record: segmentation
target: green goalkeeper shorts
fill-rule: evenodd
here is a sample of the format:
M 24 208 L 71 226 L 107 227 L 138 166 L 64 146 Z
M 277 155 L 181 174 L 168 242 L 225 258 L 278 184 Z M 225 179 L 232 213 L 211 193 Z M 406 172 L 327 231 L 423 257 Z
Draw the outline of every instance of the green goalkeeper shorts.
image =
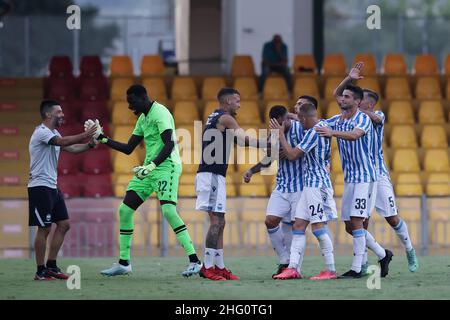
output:
M 158 167 L 151 172 L 149 176 L 141 180 L 134 176 L 128 185 L 127 191 L 131 190 L 137 193 L 143 201 L 147 200 L 153 192 L 156 192 L 157 198 L 160 200 L 171 201 L 177 203 L 178 190 L 179 180 L 182 170 L 180 165 L 171 164 L 169 167 L 159 168 Z

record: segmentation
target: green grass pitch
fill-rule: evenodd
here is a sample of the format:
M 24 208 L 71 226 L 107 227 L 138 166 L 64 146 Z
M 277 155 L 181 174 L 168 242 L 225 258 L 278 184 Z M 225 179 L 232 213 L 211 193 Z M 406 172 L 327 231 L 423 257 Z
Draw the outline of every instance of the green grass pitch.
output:
M 115 259 L 111 258 L 73 259 L 60 259 L 58 263 L 64 270 L 73 263 L 81 268 L 81 289 L 68 290 L 65 281 L 38 282 L 33 280 L 35 269 L 34 260 L 0 259 L 0 280 L 1 286 L 0 299 L 159 299 L 181 299 L 185 300 L 210 299 L 216 300 L 225 299 L 300 299 L 423 299 L 450 299 L 450 256 L 439 256 L 419 257 L 420 267 L 418 272 L 413 274 L 408 271 L 405 256 L 394 256 L 388 277 L 381 280 L 381 290 L 368 290 L 366 284 L 367 278 L 347 280 L 311 281 L 306 279 L 278 281 L 270 279 L 276 267 L 275 257 L 226 257 L 227 266 L 235 273 L 241 277 L 240 281 L 215 282 L 195 276 L 186 279 L 179 275 L 187 263 L 186 258 L 177 257 L 159 258 L 134 258 L 133 263 L 133 274 L 129 276 L 122 276 L 107 278 L 100 275 L 98 271 L 110 266 Z M 305 277 L 313 276 L 322 269 L 323 261 L 318 255 L 304 258 L 302 273 Z M 351 263 L 351 257 L 336 257 L 337 274 L 347 271 Z M 369 263 L 376 263 L 375 258 L 370 256 Z

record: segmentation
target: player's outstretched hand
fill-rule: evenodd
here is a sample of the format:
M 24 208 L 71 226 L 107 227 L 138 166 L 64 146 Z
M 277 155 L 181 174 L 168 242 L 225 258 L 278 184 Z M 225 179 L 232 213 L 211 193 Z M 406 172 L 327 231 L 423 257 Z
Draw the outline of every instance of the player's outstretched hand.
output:
M 133 168 L 134 175 L 139 179 L 142 180 L 146 178 L 156 167 L 156 166 L 152 161 L 151 163 L 145 166 L 138 166 Z
M 362 62 L 357 62 L 354 67 L 350 70 L 349 75 L 349 77 L 353 80 L 358 80 L 363 78 L 364 77 L 360 74 L 364 66 L 364 63 Z
M 98 141 L 100 135 L 103 135 L 102 127 L 101 126 L 98 119 L 97 118 L 94 122 L 92 119 L 88 119 L 84 124 L 85 131 L 89 130 L 89 129 L 93 128 L 95 129 L 93 138 Z
M 96 127 L 94 126 L 92 126 L 86 129 L 85 130 L 84 134 L 85 138 L 91 139 L 92 138 L 93 138 L 96 132 Z
M 251 180 L 252 175 L 253 175 L 251 171 L 249 170 L 247 171 L 243 174 L 243 178 L 245 183 L 249 183 Z

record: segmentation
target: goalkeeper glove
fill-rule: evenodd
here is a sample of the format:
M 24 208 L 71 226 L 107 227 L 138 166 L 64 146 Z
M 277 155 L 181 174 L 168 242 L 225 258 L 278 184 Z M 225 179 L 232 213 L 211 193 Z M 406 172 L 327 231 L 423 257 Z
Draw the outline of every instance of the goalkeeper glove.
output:
M 93 120 L 89 119 L 90 120 L 85 121 L 84 125 L 85 131 L 86 131 L 93 126 L 96 126 L 97 129 L 93 137 L 94 139 L 95 140 L 102 143 L 106 143 L 108 141 L 108 137 L 107 137 L 104 135 L 102 130 L 103 128 L 101 127 L 98 119 L 95 120 L 95 123 Z
M 133 168 L 134 175 L 139 179 L 142 180 L 148 176 L 156 167 L 155 163 L 153 162 L 151 162 L 151 163 L 145 166 L 138 166 Z

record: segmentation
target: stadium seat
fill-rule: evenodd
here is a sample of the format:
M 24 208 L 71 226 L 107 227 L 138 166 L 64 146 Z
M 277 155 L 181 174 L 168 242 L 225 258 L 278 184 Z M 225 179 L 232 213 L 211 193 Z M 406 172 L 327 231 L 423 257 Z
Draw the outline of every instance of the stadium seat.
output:
M 426 188 L 426 192 L 427 196 L 450 196 L 450 184 L 449 186 L 450 177 L 448 173 L 431 173 L 428 178 L 427 181 Z
M 75 135 L 80 133 L 85 130 L 84 129 L 82 124 L 78 122 L 78 123 L 64 125 L 59 128 L 58 129 L 58 133 L 59 131 L 62 136 Z
M 131 172 L 132 172 L 133 167 L 138 166 L 142 163 L 139 158 L 139 154 L 137 150 L 136 150 L 129 155 L 119 152 L 114 152 L 113 157 L 113 171 L 116 173 L 127 174 Z
M 245 197 L 267 197 L 268 195 L 265 184 L 257 184 L 252 183 L 248 184 L 241 184 L 239 190 L 240 188 L 240 196 Z
M 361 87 L 361 88 L 370 89 L 378 93 L 380 99 L 381 97 L 381 89 L 377 78 L 375 77 L 368 77 L 358 80 L 357 81 L 357 85 Z
M 281 77 L 277 76 L 272 76 L 268 77 L 264 84 L 263 93 L 263 97 L 265 100 L 284 99 L 288 99 L 289 97 L 288 88 L 287 88 L 285 80 Z
M 386 99 L 396 100 L 405 99 L 410 99 L 412 98 L 410 89 L 407 78 L 388 78 L 386 82 L 385 95 Z
M 344 187 L 344 175 L 341 167 L 341 172 L 335 172 L 337 171 L 332 172 L 333 183 L 334 195 L 339 197 L 343 195 Z
M 364 76 L 375 76 L 377 72 L 376 64 L 376 60 L 374 55 L 369 53 L 363 54 L 365 53 L 359 53 L 354 56 L 352 67 L 353 66 L 358 62 L 362 62 L 364 63 L 364 67 L 361 74 Z
M 80 67 L 80 77 L 83 78 L 94 78 L 103 77 L 103 67 L 99 56 L 95 55 L 96 56 L 83 56 L 81 60 Z
M 224 78 L 220 77 L 206 77 L 203 82 L 201 96 L 203 100 L 215 100 L 220 89 L 226 86 Z
M 447 83 L 445 92 L 447 100 L 450 100 L 450 81 L 448 77 L 447 79 Z
M 108 85 L 106 77 L 101 76 L 96 78 L 82 78 L 80 86 L 80 99 L 85 101 L 108 100 Z
M 334 99 L 333 91 L 334 93 L 334 91 L 338 86 L 341 83 L 342 79 L 341 77 L 328 77 L 325 82 L 324 97 L 327 99 Z
M 113 139 L 120 142 L 124 142 L 128 141 L 134 129 L 134 126 L 130 125 L 131 126 L 120 125 L 122 126 L 115 126 L 114 128 L 113 135 Z
M 341 110 L 337 102 L 338 101 L 332 101 L 328 104 L 326 116 L 328 118 L 330 118 L 341 113 Z
M 60 103 L 64 116 L 64 124 L 63 126 L 69 125 L 80 122 L 80 116 L 81 112 L 80 107 L 80 103 L 77 101 L 65 101 L 61 103 Z M 59 127 L 58 130 L 60 129 Z
M 444 114 L 442 103 L 439 101 L 421 101 L 419 109 L 419 123 L 424 124 L 441 124 L 445 123 L 445 119 Z
M 69 101 L 73 101 L 75 98 L 76 88 L 76 84 L 74 78 L 50 78 L 49 87 L 49 98 L 56 100 L 60 102 Z
M 196 197 L 195 185 L 179 185 L 178 192 L 179 197 Z
M 416 134 L 413 126 L 409 125 L 394 125 L 391 131 L 390 144 L 391 148 L 417 148 L 417 143 Z
M 296 74 L 317 74 L 317 68 L 314 57 L 312 54 L 299 54 L 301 55 L 296 55 L 294 56 L 293 69 L 293 73 Z
M 115 175 L 114 184 L 114 195 L 117 197 L 122 197 L 125 195 L 127 186 L 133 177 L 133 172 L 129 171 L 125 173 L 119 173 Z
M 331 164 L 331 171 L 334 173 L 338 173 L 343 172 L 339 153 L 340 152 L 336 149 L 332 151 Z
M 440 86 L 439 82 L 437 78 L 429 77 L 422 77 L 424 78 L 419 78 L 416 83 L 415 92 L 416 98 L 419 99 L 441 99 L 442 97 Z
M 200 120 L 200 119 L 198 111 L 197 103 L 193 101 L 179 101 L 175 103 L 173 114 L 176 125 L 188 124 L 192 125 L 196 120 Z
M 428 149 L 425 154 L 424 165 L 424 170 L 427 172 L 449 172 L 450 163 L 448 154 L 447 149 Z
M 49 68 L 50 77 L 55 78 L 63 78 L 72 77 L 72 70 L 73 70 L 71 61 L 69 57 L 67 56 L 53 56 L 50 61 Z
M 386 54 L 383 59 L 383 73 L 390 76 L 393 75 L 406 75 L 407 71 L 407 67 L 405 59 L 403 54 Z
M 397 196 L 420 196 L 423 194 L 423 190 L 420 177 L 418 173 L 398 173 L 397 180 L 395 184 L 395 191 Z
M 165 83 L 163 78 L 143 78 L 142 80 L 142 84 L 146 89 L 150 98 L 159 101 L 164 101 L 168 100 L 168 97 Z
M 61 152 L 58 161 L 58 174 L 61 175 L 69 175 L 76 174 L 78 173 L 80 169 L 80 165 L 83 158 L 83 154 L 75 154 L 67 152 Z
M 110 76 L 115 77 L 133 77 L 133 69 L 132 62 L 130 57 L 126 55 L 117 55 L 112 57 L 110 65 Z
M 80 180 L 80 176 L 76 174 L 72 174 L 74 175 L 62 175 L 58 176 L 58 187 L 61 191 L 63 194 L 65 198 L 80 197 L 82 194 L 82 184 Z
M 340 54 L 326 54 L 323 63 L 322 70 L 322 74 L 327 75 L 342 75 L 346 73 L 346 65 L 344 55 L 339 53 Z
M 142 57 L 141 64 L 141 75 L 142 77 L 147 76 L 164 76 L 165 74 L 165 67 L 162 59 L 160 55 L 145 55 Z
M 83 124 L 85 120 L 91 119 L 93 120 L 98 119 L 103 127 L 104 124 L 109 122 L 109 113 L 107 103 L 107 101 L 103 101 L 86 101 L 81 103 L 82 105 L 81 114 L 80 118 Z
M 137 122 L 137 118 L 132 111 L 128 109 L 128 102 L 122 101 L 118 101 L 114 103 L 112 110 L 112 123 L 115 125 L 133 125 Z
M 240 104 L 240 109 L 238 110 L 236 118 L 238 123 L 241 125 L 257 125 L 261 124 L 260 114 L 259 113 L 259 109 L 256 101 L 241 101 Z
M 440 125 L 427 125 L 423 127 L 421 135 L 421 144 L 422 148 L 427 148 L 425 149 L 434 148 L 448 148 L 446 133 L 444 127 Z
M 175 77 L 173 82 L 172 85 L 171 92 L 171 96 L 173 100 L 197 100 L 198 98 L 197 92 L 194 81 L 192 77 Z
M 418 156 L 415 149 L 398 149 L 394 151 L 393 162 L 393 170 L 396 172 L 419 172 L 420 168 Z
M 308 95 L 319 98 L 320 94 L 319 95 L 319 90 L 316 79 L 312 77 L 298 77 L 295 79 L 294 90 L 293 88 L 294 97 L 298 98 L 299 97 L 303 95 Z
M 415 74 L 420 76 L 425 75 L 435 75 L 438 73 L 438 69 L 437 62 L 434 56 L 430 54 L 418 54 L 415 58 L 413 70 Z
M 112 172 L 110 149 L 98 149 L 96 150 L 92 150 L 84 154 L 82 162 L 82 172 L 89 174 L 103 174 Z
M 202 120 L 203 118 L 203 122 L 205 122 L 209 115 L 218 108 L 219 105 L 217 101 L 207 101 L 204 108 L 203 115 Z
M 234 77 L 252 77 L 255 75 L 255 71 L 252 57 L 249 55 L 235 55 L 233 58 L 232 62 L 231 75 Z
M 252 77 L 239 77 L 235 79 L 233 86 L 235 89 L 239 91 L 241 99 L 246 100 L 255 100 L 259 98 L 258 93 L 257 85 L 255 79 Z
M 415 122 L 413 114 L 413 110 L 410 101 L 392 101 L 389 107 L 387 121 L 390 124 L 414 124 Z
M 107 197 L 113 195 L 111 179 L 111 174 L 101 174 L 97 175 L 83 175 L 83 181 L 85 181 L 83 193 L 84 197 Z
M 134 84 L 134 82 L 133 78 L 115 78 L 111 80 L 111 92 L 110 96 L 112 101 L 121 101 L 119 100 L 125 101 L 126 99 L 126 92 L 130 86 Z

